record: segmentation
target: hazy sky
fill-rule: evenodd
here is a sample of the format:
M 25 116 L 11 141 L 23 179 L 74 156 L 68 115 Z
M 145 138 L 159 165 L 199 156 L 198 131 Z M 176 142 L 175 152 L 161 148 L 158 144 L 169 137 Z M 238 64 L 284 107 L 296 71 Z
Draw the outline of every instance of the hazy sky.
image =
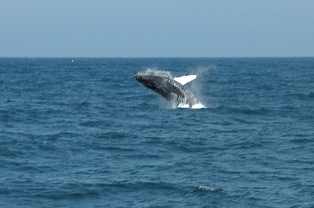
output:
M 231 57 L 314 56 L 314 0 L 309 0 L 171 0 L 32 0 L 0 0 L 0 57 Z

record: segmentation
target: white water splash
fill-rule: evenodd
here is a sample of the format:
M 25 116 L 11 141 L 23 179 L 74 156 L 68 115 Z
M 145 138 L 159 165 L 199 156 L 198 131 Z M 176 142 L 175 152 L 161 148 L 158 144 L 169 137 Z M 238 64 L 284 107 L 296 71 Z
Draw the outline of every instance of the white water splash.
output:
M 191 108 L 190 107 L 189 105 L 184 103 L 180 103 L 177 107 L 178 108 L 185 108 L 195 109 L 199 109 L 208 108 L 206 106 L 201 103 L 194 104 Z
M 206 106 L 201 103 L 198 103 L 194 105 L 193 104 L 192 109 L 199 109 L 208 108 Z

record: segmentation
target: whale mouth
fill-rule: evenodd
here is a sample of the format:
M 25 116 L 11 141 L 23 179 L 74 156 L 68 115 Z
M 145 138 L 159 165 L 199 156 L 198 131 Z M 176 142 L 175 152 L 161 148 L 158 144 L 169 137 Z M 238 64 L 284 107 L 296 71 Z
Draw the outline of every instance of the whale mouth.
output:
M 150 80 L 148 75 L 142 73 L 138 73 L 134 75 L 134 78 L 141 83 L 145 84 L 143 85 L 145 85 L 146 83 L 147 85 Z
M 138 73 L 134 75 L 134 78 L 138 80 L 139 80 L 140 76 L 141 76 L 140 73 Z

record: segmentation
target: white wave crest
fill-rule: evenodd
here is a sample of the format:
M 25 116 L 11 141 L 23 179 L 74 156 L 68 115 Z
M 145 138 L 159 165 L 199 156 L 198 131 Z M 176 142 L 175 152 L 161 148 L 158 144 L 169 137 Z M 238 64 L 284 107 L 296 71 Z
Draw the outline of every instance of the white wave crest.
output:
M 206 186 L 199 186 L 198 190 L 199 189 L 201 191 L 206 191 L 211 192 L 220 191 L 220 189 L 218 188 L 214 188 Z
M 195 104 L 190 108 L 192 109 L 199 109 L 208 108 L 206 106 L 201 103 L 197 103 Z M 180 103 L 177 107 L 178 108 L 189 108 L 191 107 L 189 105 L 184 103 Z

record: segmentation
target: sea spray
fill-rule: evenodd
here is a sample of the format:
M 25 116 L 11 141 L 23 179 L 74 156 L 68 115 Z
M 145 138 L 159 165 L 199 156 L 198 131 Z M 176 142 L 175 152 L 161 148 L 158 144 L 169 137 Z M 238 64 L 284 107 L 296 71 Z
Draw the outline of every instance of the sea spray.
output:
M 144 72 L 143 72 L 144 74 L 153 75 L 165 76 L 170 78 L 173 79 L 173 77 L 169 71 L 164 71 L 158 70 L 154 68 L 149 68 Z

